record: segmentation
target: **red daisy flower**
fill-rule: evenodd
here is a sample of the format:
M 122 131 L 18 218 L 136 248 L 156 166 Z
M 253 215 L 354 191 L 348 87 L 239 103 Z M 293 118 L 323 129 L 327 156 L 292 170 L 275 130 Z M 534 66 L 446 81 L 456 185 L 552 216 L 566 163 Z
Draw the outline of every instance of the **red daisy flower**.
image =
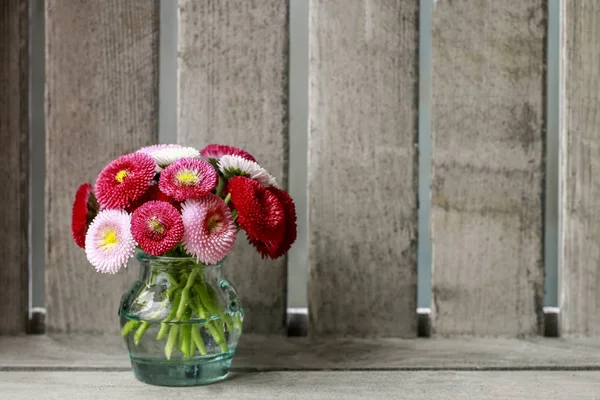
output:
M 187 199 L 199 198 L 211 192 L 217 186 L 218 180 L 218 175 L 212 165 L 200 159 L 188 158 L 183 158 L 166 167 L 161 174 L 159 182 L 159 187 L 162 192 L 178 201 L 183 201 Z
M 100 205 L 104 209 L 123 209 L 129 206 L 146 192 L 154 176 L 156 165 L 151 156 L 143 153 L 131 153 L 120 157 L 108 164 L 99 175 L 96 182 L 96 196 Z
M 292 245 L 295 241 L 297 236 L 296 213 L 295 206 L 293 201 L 289 194 L 284 191 L 273 186 L 266 189 L 266 190 L 274 194 L 281 203 L 284 209 L 285 217 L 285 228 L 282 236 L 280 240 L 276 240 L 264 242 L 256 239 L 248 238 L 250 243 L 259 251 L 263 258 L 268 257 L 272 259 L 278 258 L 288 252 Z
M 231 195 L 231 202 L 238 213 L 237 221 L 241 228 L 245 230 L 250 240 L 257 240 L 265 242 L 281 240 L 285 229 L 285 212 L 282 204 L 276 195 L 271 192 L 254 180 L 240 176 L 235 176 L 228 181 L 228 191 Z
M 72 236 L 76 244 L 81 248 L 85 248 L 85 239 L 88 228 L 98 212 L 98 205 L 95 197 L 93 193 L 92 185 L 89 183 L 84 183 L 77 190 L 72 209 L 72 222 L 71 226 L 72 230 Z
M 134 211 L 145 203 L 151 201 L 163 201 L 172 204 L 179 212 L 181 209 L 181 205 L 179 202 L 163 193 L 159 188 L 158 183 L 150 186 L 146 192 L 140 197 L 136 200 L 132 202 L 130 206 L 125 209 L 132 214 Z
M 214 144 L 210 144 L 200 151 L 201 156 L 207 159 L 212 159 L 216 160 L 220 159 L 224 155 L 237 155 L 247 160 L 251 161 L 256 162 L 255 158 L 251 154 L 244 150 L 239 148 L 227 145 Z
M 174 248 L 181 239 L 184 232 L 184 226 L 181 216 L 175 207 L 167 202 L 161 201 L 149 201 L 136 209 L 132 216 L 131 223 L 131 229 L 133 237 L 144 251 L 153 256 L 157 256 L 162 255 Z

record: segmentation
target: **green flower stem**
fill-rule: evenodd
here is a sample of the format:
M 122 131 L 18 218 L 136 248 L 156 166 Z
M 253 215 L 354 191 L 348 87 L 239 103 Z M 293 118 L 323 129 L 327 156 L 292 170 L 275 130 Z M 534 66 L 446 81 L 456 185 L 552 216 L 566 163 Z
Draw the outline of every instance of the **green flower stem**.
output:
M 195 267 L 189 275 L 185 286 L 182 291 L 181 298 L 177 311 L 176 316 L 177 319 L 181 319 L 185 313 L 186 309 L 189 305 L 189 292 L 200 269 Z
M 174 276 L 169 273 L 166 273 L 166 276 L 168 281 L 171 285 L 173 287 L 177 287 L 179 286 L 179 282 L 178 281 Z
M 138 328 L 134 336 L 134 342 L 136 346 L 139 345 L 140 342 L 143 336 L 149 327 L 150 325 L 147 321 L 143 321 Z
M 228 204 L 231 199 L 231 193 L 228 193 L 224 200 L 225 204 Z
M 191 334 L 192 344 L 193 342 L 201 355 L 206 355 L 207 351 L 203 341 L 201 337 L 200 332 L 198 327 L 194 325 L 194 326 L 191 327 Z
M 158 341 L 162 340 L 168 333 L 170 334 L 169 330 L 171 329 L 166 322 L 170 321 L 175 318 L 176 314 L 181 298 L 181 291 L 178 291 L 175 295 L 172 305 L 171 311 L 167 317 L 162 321 L 160 329 L 156 339 Z
M 177 313 L 182 297 L 182 291 L 177 291 L 177 292 L 173 301 L 172 306 L 171 312 L 169 314 L 163 321 L 164 322 L 170 321 L 174 319 L 177 315 Z
M 178 338 L 178 335 L 180 327 L 178 324 L 174 324 L 170 329 L 168 335 L 168 336 L 165 347 L 165 355 L 168 360 L 170 360 L 174 348 Z
M 207 291 L 206 288 L 211 286 L 197 282 L 192 286 L 200 298 L 201 303 L 208 312 L 213 315 L 218 315 L 222 313 L 223 309 L 218 306 L 215 306 L 212 299 L 210 295 Z
M 135 330 L 141 322 L 137 320 L 129 320 L 123 327 L 121 331 L 122 336 L 125 337 Z
M 187 324 L 183 324 L 180 328 L 181 344 L 180 349 L 186 358 L 190 358 L 191 356 L 190 350 L 191 334 L 191 330 L 192 326 Z
M 220 197 L 221 197 L 226 183 L 226 180 L 223 178 L 225 177 L 220 176 L 219 179 L 218 185 L 216 191 L 216 195 Z
M 196 346 L 193 340 L 192 341 L 191 333 L 195 328 L 195 326 L 191 325 L 189 327 L 189 342 L 188 344 L 189 346 L 187 351 L 190 358 L 194 356 L 195 355 L 196 347 Z
M 170 330 L 169 324 L 165 323 L 161 323 L 161 326 L 158 334 L 156 340 L 158 341 L 162 340 L 169 332 L 169 328 Z
M 224 334 L 217 328 L 218 324 L 217 321 L 209 321 L 205 323 L 205 325 L 209 331 L 209 332 L 216 342 L 220 347 L 223 353 L 229 352 L 229 348 L 224 337 Z M 196 300 L 197 307 L 196 312 L 198 316 L 202 319 L 209 320 L 210 316 L 203 306 L 200 298 L 197 298 Z M 194 292 L 199 296 L 201 295 L 194 287 Z

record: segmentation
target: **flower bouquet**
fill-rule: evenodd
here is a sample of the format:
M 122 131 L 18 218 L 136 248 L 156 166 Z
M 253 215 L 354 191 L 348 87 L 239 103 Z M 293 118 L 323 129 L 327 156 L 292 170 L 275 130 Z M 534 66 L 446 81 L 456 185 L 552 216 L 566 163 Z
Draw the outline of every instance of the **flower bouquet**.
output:
M 76 192 L 72 216 L 72 233 L 76 244 L 85 250 L 89 262 L 99 272 L 113 274 L 126 267 L 129 259 L 136 256 L 142 267 L 140 278 L 122 299 L 119 311 L 122 329 L 136 377 L 145 382 L 162 385 L 181 386 L 209 383 L 226 377 L 241 332 L 244 314 L 236 290 L 223 276 L 221 265 L 235 244 L 239 229 L 245 231 L 248 240 L 263 257 L 278 258 L 287 252 L 296 239 L 296 216 L 294 203 L 288 194 L 277 187 L 277 182 L 247 151 L 231 146 L 212 144 L 201 150 L 177 145 L 153 145 L 120 157 L 108 164 L 97 177 L 94 187 L 88 183 L 82 184 Z

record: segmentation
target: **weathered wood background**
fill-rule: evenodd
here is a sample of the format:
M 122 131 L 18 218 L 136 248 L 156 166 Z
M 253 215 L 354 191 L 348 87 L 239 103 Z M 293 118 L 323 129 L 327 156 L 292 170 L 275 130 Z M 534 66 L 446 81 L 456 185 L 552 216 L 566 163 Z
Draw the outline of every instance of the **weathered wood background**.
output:
M 2 150 L 2 162 L 0 162 L 0 175 L 2 179 L 2 188 L 0 192 L 0 225 L 2 229 L 0 244 L 0 254 L 2 258 L 0 269 L 0 334 L 10 334 L 26 332 L 28 301 L 28 209 L 28 95 L 28 34 L 28 11 L 26 2 L 18 0 L 5 0 L 0 3 L 0 146 Z
M 288 6 L 287 1 L 275 0 L 252 1 L 238 0 L 219 2 L 179 0 L 179 23 L 178 79 L 179 85 L 178 120 L 178 139 L 180 143 L 200 148 L 210 143 L 228 144 L 246 149 L 276 178 L 283 189 L 287 186 L 288 133 Z M 281 333 L 285 331 L 287 267 L 285 257 L 275 260 L 262 260 L 257 251 L 247 243 L 245 235 L 240 233 L 234 250 L 225 263 L 226 273 L 240 294 L 247 317 L 244 322 L 244 330 L 265 333 Z
M 99 275 L 87 261 L 83 250 L 78 248 L 71 238 L 70 223 L 72 203 L 75 191 L 82 182 L 94 183 L 97 175 L 108 162 L 122 154 L 157 142 L 157 96 L 158 0 L 109 1 L 57 0 L 46 2 L 46 277 L 47 325 L 49 332 L 87 332 L 94 333 L 115 332 L 119 330 L 117 311 L 121 296 L 135 281 L 139 273 L 134 263 L 124 272 L 114 275 Z
M 542 0 L 494 1 L 460 1 L 440 0 L 435 3 L 433 14 L 432 145 L 432 279 L 435 332 L 440 335 L 537 334 L 541 326 L 543 291 L 543 204 L 544 152 L 545 148 L 544 107 L 546 15 L 546 2 Z
M 431 202 L 433 327 L 437 336 L 477 335 L 528 336 L 542 333 L 544 284 L 544 188 L 546 172 L 546 72 L 548 0 L 436 0 L 432 9 L 432 76 L 419 77 L 419 24 L 419 0 L 309 0 L 309 58 L 308 207 L 310 336 L 381 336 L 412 337 L 416 336 L 417 248 L 417 210 L 422 202 Z M 71 240 L 70 216 L 74 190 L 85 181 L 93 182 L 104 164 L 120 154 L 157 142 L 159 2 L 155 0 L 107 1 L 57 0 L 46 2 L 46 285 L 47 325 L 50 332 L 104 333 L 118 331 L 117 308 L 120 296 L 139 274 L 136 267 L 115 276 L 99 276 Z M 279 0 L 210 2 L 178 0 L 177 141 L 202 148 L 207 143 L 225 143 L 247 148 L 287 188 L 289 145 L 288 134 L 289 4 Z M 560 153 L 559 261 L 561 322 L 564 334 L 600 334 L 599 262 L 600 254 L 598 153 L 600 73 L 600 3 L 595 0 L 561 0 L 562 57 Z M 26 330 L 28 299 L 28 24 L 26 0 L 7 0 L 0 4 L 0 141 L 3 151 L 0 221 L 3 227 L 0 251 L 6 264 L 0 269 L 0 333 L 18 333 Z M 227 274 L 238 288 L 247 312 L 246 331 L 281 334 L 285 332 L 286 290 L 286 260 L 263 261 L 240 234 L 238 246 L 227 262 Z M 417 198 L 419 145 L 417 141 L 419 85 L 431 85 L 432 198 Z
M 593 0 L 565 1 L 563 23 L 564 69 L 564 92 L 562 113 L 563 127 L 562 155 L 564 171 L 562 177 L 562 211 L 563 219 L 561 272 L 562 296 L 562 325 L 564 333 L 594 335 L 600 334 L 600 183 L 600 67 L 600 2 Z
M 418 0 L 386 0 L 380 1 L 310 0 L 310 70 L 308 182 L 309 232 L 309 305 L 310 331 L 312 335 L 345 335 L 416 336 L 417 147 Z

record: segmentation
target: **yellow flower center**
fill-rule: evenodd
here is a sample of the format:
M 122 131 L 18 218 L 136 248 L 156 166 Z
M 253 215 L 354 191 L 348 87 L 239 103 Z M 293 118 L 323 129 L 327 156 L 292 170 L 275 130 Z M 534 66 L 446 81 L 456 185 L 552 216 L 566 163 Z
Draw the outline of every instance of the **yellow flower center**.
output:
M 209 232 L 212 232 L 218 228 L 219 228 L 222 222 L 222 218 L 218 215 L 213 215 L 207 220 L 206 227 Z
M 160 234 L 164 233 L 164 226 L 160 223 L 162 222 L 158 221 L 156 217 L 152 217 L 148 222 L 148 224 L 149 228 L 155 232 L 160 233 Z
M 130 173 L 126 170 L 120 170 L 116 175 L 116 180 L 120 183 L 121 183 L 125 180 L 123 179 Z
M 117 234 L 115 230 L 111 228 L 108 228 L 108 229 L 104 231 L 101 237 L 100 242 L 100 247 L 105 251 L 109 251 L 115 246 L 118 244 L 118 239 Z
M 198 176 L 194 171 L 188 170 L 183 170 L 179 172 L 178 172 L 176 176 L 177 181 L 181 184 L 187 186 L 193 185 L 197 183 L 198 181 Z

